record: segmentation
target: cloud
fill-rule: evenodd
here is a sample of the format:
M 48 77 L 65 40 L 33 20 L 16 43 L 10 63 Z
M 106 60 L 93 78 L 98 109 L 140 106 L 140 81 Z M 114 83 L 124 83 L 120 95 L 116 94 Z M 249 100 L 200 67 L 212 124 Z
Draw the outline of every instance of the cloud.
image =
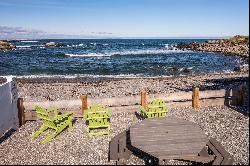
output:
M 78 34 L 80 35 L 74 34 L 68 34 L 52 33 L 40 30 L 28 29 L 26 29 L 22 27 L 18 27 L 2 26 L 0 24 L 0 40 L 3 39 L 50 39 L 48 38 L 53 39 L 51 38 L 58 39 L 74 39 L 91 38 L 95 38 L 104 37 L 108 35 L 109 35 L 113 34 L 109 32 L 91 32 L 90 35 Z
M 17 27 L 1 26 L 0 24 L 0 39 L 36 39 L 53 38 L 58 38 L 62 37 L 62 38 L 66 37 L 70 37 L 70 35 L 59 34 L 55 33 L 50 33 L 40 30 L 30 29 L 26 29 L 22 27 Z
M 92 34 L 105 35 L 110 35 L 114 33 L 109 32 L 91 32 Z
M 33 34 L 46 34 L 46 32 L 39 30 L 28 30 L 21 27 L 12 27 L 4 26 L 0 26 L 0 35 L 16 34 L 24 34 L 28 35 Z

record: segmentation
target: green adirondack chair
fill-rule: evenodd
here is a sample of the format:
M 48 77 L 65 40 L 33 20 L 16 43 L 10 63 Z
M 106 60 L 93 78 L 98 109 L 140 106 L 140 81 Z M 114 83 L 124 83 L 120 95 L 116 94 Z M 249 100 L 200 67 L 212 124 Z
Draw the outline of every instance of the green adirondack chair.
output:
M 147 108 L 146 109 L 141 106 L 140 108 L 141 116 L 144 118 L 148 118 L 161 117 L 165 117 L 167 112 L 168 112 L 166 105 L 164 101 L 160 99 L 157 99 L 148 104 Z
M 110 132 L 110 121 L 111 113 L 112 115 L 111 109 L 108 109 L 103 106 L 99 104 L 95 104 L 91 106 L 84 112 L 84 117 L 86 121 L 87 127 L 87 135 L 90 136 L 97 136 L 108 135 L 109 138 Z
M 68 128 L 72 128 L 73 113 L 69 113 L 59 114 L 57 109 L 53 108 L 46 110 L 38 106 L 35 106 L 36 113 L 38 118 L 41 120 L 42 120 L 43 124 L 37 131 L 32 134 L 32 138 L 34 139 L 36 138 L 46 130 L 48 129 L 52 129 L 56 131 L 52 134 L 46 137 L 42 142 L 42 143 L 46 143 L 50 141 L 59 134 L 68 126 L 70 127 Z M 54 114 L 54 116 L 52 116 L 48 113 L 53 112 Z

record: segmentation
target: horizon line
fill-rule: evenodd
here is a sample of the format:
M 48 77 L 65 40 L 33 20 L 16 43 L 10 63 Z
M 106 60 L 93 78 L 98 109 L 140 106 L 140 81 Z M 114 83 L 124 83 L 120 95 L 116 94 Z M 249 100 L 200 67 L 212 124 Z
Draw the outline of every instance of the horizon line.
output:
M 9 38 L 1 39 L 0 37 L 0 40 L 52 40 L 56 39 L 59 40 L 66 39 L 64 40 L 71 39 L 104 39 L 223 39 L 230 38 L 236 35 L 228 35 L 226 36 L 178 36 L 160 37 L 81 37 L 83 38 L 74 36 L 76 37 L 71 37 L 69 38 L 65 37 L 59 38 L 61 37 L 49 38 L 32 38 L 26 37 L 28 38 Z M 248 35 L 240 35 L 243 36 L 250 36 Z

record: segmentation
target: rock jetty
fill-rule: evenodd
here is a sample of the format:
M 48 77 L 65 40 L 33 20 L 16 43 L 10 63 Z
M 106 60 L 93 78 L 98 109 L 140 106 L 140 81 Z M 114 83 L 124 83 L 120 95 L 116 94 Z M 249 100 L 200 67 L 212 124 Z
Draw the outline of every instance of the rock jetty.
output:
M 236 35 L 232 38 L 228 39 L 214 40 L 208 40 L 207 42 L 203 43 L 191 42 L 193 43 L 181 43 L 177 44 L 177 47 L 178 49 L 187 50 L 204 51 L 209 52 L 215 52 L 222 53 L 226 55 L 236 55 L 245 58 L 249 59 L 249 37 Z
M 0 41 L 0 50 L 6 51 L 7 50 L 12 50 L 16 48 L 16 46 L 6 41 Z
M 48 42 L 50 43 L 46 43 L 45 46 L 48 47 L 60 47 L 64 46 L 64 43 Z

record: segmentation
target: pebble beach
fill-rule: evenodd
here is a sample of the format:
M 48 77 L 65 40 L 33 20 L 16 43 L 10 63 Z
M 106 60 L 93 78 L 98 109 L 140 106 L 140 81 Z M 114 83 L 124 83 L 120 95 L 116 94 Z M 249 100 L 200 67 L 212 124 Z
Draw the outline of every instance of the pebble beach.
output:
M 190 76 L 161 78 L 138 78 L 120 79 L 108 78 L 104 79 L 96 78 L 83 78 L 67 79 L 49 78 L 17 79 L 17 84 L 19 97 L 23 97 L 25 101 L 52 101 L 66 99 L 79 99 L 80 94 L 86 94 L 92 97 L 110 97 L 131 96 L 140 94 L 142 89 L 146 89 L 148 93 L 152 94 L 161 93 L 171 93 L 179 91 L 190 91 L 194 87 L 198 87 L 202 90 L 213 89 L 223 89 L 236 88 L 243 84 L 249 85 L 248 77 L 248 73 L 226 73 L 222 74 L 211 74 Z M 44 145 L 40 143 L 45 136 L 52 131 L 48 130 L 45 134 L 34 140 L 31 138 L 31 134 L 40 127 L 41 121 L 29 121 L 0 144 L 0 164 L 87 164 L 91 165 L 96 164 L 102 165 L 107 164 L 111 165 L 116 164 L 114 161 L 108 162 L 109 139 L 106 137 L 87 137 L 85 121 L 82 119 L 76 119 L 71 130 L 67 129 L 47 144 Z M 173 116 L 194 122 L 196 122 L 209 138 L 214 138 L 221 143 L 224 147 L 234 158 L 234 165 L 241 164 L 245 165 L 249 164 L 249 105 L 248 100 L 249 89 L 247 88 L 246 98 L 244 107 L 237 107 L 217 106 L 201 108 L 196 112 L 190 107 L 171 109 L 166 116 Z M 135 124 L 141 121 L 134 113 L 116 113 L 114 111 L 111 120 L 111 138 Z M 126 163 L 132 165 L 145 164 L 144 160 L 137 156 L 133 155 Z M 167 164 L 172 164 L 176 165 L 185 164 L 189 165 L 193 163 L 174 160 L 170 160 Z
M 225 73 L 223 74 L 214 74 L 194 75 L 175 77 L 138 78 L 70 78 L 34 78 L 18 78 L 17 81 L 18 91 L 19 97 L 23 97 L 25 101 L 51 101 L 60 100 L 79 99 L 81 95 L 87 95 L 90 97 L 98 98 L 103 97 L 117 97 L 139 95 L 144 88 L 148 94 L 156 94 L 161 93 L 165 94 L 172 93 L 180 91 L 191 91 L 193 87 L 198 87 L 202 90 L 223 89 L 238 88 L 239 86 L 248 82 L 249 73 Z

